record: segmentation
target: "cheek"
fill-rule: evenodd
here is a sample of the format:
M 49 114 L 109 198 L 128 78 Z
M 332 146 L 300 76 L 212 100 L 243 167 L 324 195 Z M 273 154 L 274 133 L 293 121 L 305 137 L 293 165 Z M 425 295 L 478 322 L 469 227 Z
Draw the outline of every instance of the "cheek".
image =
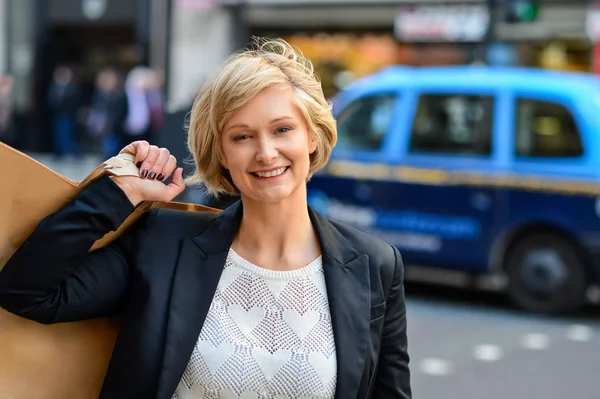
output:
M 245 174 L 250 162 L 249 158 L 249 154 L 242 148 L 236 148 L 235 151 L 230 151 L 224 154 L 222 163 L 225 168 L 228 169 L 231 176 L 240 176 Z
M 221 163 L 223 167 L 229 170 L 232 174 L 243 165 L 244 161 L 247 157 L 246 150 L 243 146 L 229 144 L 225 144 L 222 148 L 222 158 Z

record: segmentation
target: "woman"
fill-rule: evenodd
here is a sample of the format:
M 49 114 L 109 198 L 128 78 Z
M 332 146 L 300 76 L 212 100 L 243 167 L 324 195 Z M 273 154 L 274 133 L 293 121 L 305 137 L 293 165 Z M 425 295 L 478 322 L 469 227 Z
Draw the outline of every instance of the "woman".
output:
M 398 251 L 386 243 L 338 223 L 330 222 L 306 205 L 307 182 L 311 175 L 326 163 L 336 140 L 335 123 L 311 64 L 280 39 L 232 56 L 200 92 L 192 110 L 188 144 L 198 169 L 188 182 L 203 182 L 212 193 L 229 192 L 241 195 L 241 200 L 217 215 L 163 210 L 149 212 L 118 241 L 102 249 L 87 253 L 93 242 L 121 224 L 141 201 L 170 201 L 184 190 L 182 171 L 169 151 L 138 140 L 121 150 L 135 155 L 141 177 L 124 176 L 99 179 L 62 210 L 46 218 L 0 273 L 0 305 L 7 310 L 42 323 L 55 323 L 123 313 L 123 321 L 101 392 L 101 398 L 398 398 L 411 398 L 408 363 L 402 263 Z

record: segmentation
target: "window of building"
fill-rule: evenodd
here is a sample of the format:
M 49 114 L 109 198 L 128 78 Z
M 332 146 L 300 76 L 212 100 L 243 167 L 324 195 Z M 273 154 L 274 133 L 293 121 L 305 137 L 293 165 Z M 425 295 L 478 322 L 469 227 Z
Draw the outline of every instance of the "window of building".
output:
M 494 100 L 492 96 L 486 96 L 454 94 L 446 95 L 422 95 L 419 100 L 417 111 L 413 123 L 410 147 L 411 152 L 475 155 L 487 155 L 491 154 L 492 118 Z
M 528 157 L 580 157 L 583 153 L 583 148 L 579 131 L 571 112 L 565 107 L 557 103 L 528 99 L 517 99 L 515 150 L 517 156 Z
M 388 131 L 391 125 L 396 95 L 377 95 L 358 99 L 347 106 L 340 114 L 337 119 L 338 139 L 336 147 L 346 150 L 379 150 Z

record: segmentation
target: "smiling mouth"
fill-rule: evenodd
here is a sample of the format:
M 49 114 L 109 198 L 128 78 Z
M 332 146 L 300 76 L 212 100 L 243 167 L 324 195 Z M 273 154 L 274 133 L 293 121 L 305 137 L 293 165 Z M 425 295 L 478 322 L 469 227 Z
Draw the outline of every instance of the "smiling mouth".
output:
M 250 172 L 255 176 L 261 178 L 270 178 L 279 176 L 283 174 L 289 167 L 285 166 L 287 167 L 283 167 L 269 171 L 265 172 Z

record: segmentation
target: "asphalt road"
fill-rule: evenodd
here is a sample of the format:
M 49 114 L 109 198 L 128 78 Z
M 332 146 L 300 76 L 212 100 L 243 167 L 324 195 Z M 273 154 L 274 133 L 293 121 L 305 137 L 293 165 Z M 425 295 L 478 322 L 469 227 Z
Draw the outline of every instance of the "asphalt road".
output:
M 513 309 L 500 294 L 419 283 L 406 282 L 409 348 L 411 363 L 413 394 L 414 399 L 507 399 L 600 399 L 600 307 L 591 304 L 580 314 L 569 317 L 550 317 L 528 314 Z

